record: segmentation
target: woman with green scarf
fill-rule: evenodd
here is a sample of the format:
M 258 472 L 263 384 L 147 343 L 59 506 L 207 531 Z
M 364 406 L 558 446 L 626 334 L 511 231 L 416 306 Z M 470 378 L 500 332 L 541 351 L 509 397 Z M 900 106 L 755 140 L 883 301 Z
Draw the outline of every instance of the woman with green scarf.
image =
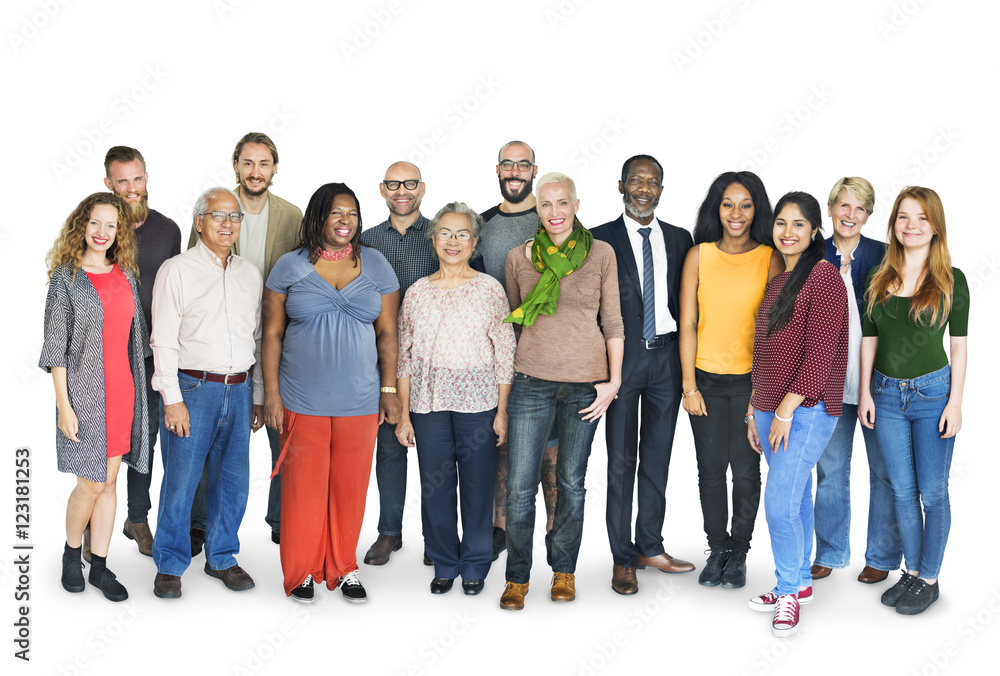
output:
M 515 364 L 515 375 L 508 405 L 507 561 L 506 584 L 500 603 L 503 609 L 522 610 L 530 576 L 537 487 L 546 438 L 554 421 L 557 425 L 560 444 L 556 467 L 558 498 L 552 532 L 552 601 L 572 601 L 575 597 L 575 571 L 582 534 L 586 467 L 597 424 L 620 387 L 624 341 L 615 253 L 608 243 L 596 241 L 575 217 L 579 206 L 574 181 L 564 174 L 550 173 L 540 177 L 535 191 L 541 226 L 533 241 L 513 248 L 506 259 L 506 289 L 513 311 L 505 321 L 521 325 Z

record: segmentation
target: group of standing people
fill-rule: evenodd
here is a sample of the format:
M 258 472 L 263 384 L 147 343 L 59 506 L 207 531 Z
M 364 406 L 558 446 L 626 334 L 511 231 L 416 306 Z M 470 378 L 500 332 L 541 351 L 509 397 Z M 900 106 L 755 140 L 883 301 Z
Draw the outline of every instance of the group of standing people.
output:
M 572 601 L 582 533 L 586 470 L 597 423 L 607 413 L 607 521 L 614 592 L 638 593 L 637 567 L 684 574 L 696 566 L 667 554 L 662 540 L 670 450 L 680 406 L 690 415 L 709 558 L 698 577 L 700 585 L 742 588 L 761 491 L 760 456 L 769 464 L 763 498 L 778 580 L 773 591 L 750 599 L 750 608 L 772 612 L 774 636 L 795 634 L 801 605 L 812 601 L 812 582 L 849 563 L 849 467 L 856 420 L 861 419 L 872 484 L 864 582 L 880 582 L 905 557 L 904 575 L 881 599 L 902 614 L 920 613 L 939 597 L 937 579 L 950 522 L 947 480 L 965 378 L 968 287 L 961 272 L 951 267 L 941 200 L 930 188 L 906 188 L 894 201 L 886 246 L 859 233 L 874 206 L 874 189 L 861 177 L 838 180 L 827 201 L 834 234 L 824 241 L 820 203 L 807 193 L 788 192 L 772 208 L 762 181 L 752 172 L 727 172 L 714 179 L 699 210 L 693 235 L 654 217 L 664 183 L 662 166 L 648 154 L 627 159 L 618 185 L 625 209 L 618 219 L 589 230 L 577 219 L 580 204 L 572 178 L 555 172 L 538 177 L 532 148 L 516 140 L 501 147 L 496 169 L 504 202 L 482 216 L 459 202 L 448 203 L 430 221 L 419 213 L 425 187 L 418 168 L 404 161 L 390 166 L 380 187 L 390 218 L 363 233 L 358 196 L 341 182 L 321 186 L 303 213 L 269 191 L 278 151 L 264 134 L 247 134 L 232 154 L 239 192 L 212 187 L 197 200 L 190 248 L 180 255 L 178 227 L 147 207 L 145 159 L 133 148 L 113 147 L 105 162 L 109 192 L 91 195 L 70 215 L 50 255 L 42 367 L 52 372 L 56 390 L 58 467 L 79 477 L 68 504 L 62 582 L 67 591 L 84 591 L 81 550 L 90 544 L 90 583 L 114 601 L 128 596 L 105 562 L 115 514 L 115 479 L 122 460 L 129 466 L 129 513 L 123 532 L 156 561 L 155 595 L 177 599 L 185 569 L 204 548 L 206 573 L 238 592 L 255 585 L 235 559 L 248 494 L 250 433 L 267 426 L 273 469 L 267 521 L 280 552 L 286 595 L 308 603 L 321 580 L 353 603 L 367 599 L 356 558 L 374 452 L 380 499 L 379 535 L 364 562 L 382 566 L 401 545 L 407 447 L 417 446 L 425 563 L 435 568 L 429 591 L 446 594 L 459 576 L 466 595 L 480 594 L 493 560 L 508 549 L 502 609 L 523 609 L 532 566 L 536 492 L 541 483 L 548 515 L 545 540 L 552 601 Z M 157 431 L 164 469 L 155 540 L 148 524 L 149 476 Z M 813 466 L 819 478 L 814 512 L 811 487 Z M 942 345 L 945 326 L 950 334 L 950 363 Z

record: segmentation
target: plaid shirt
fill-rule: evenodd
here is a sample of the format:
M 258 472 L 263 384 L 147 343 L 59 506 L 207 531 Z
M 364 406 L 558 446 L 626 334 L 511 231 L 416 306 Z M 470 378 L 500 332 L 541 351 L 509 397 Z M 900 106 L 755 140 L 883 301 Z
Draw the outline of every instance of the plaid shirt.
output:
M 439 264 L 426 234 L 430 221 L 421 214 L 402 236 L 387 220 L 361 233 L 363 242 L 379 251 L 389 263 L 397 276 L 400 286 L 401 300 L 410 286 L 419 279 L 425 277 L 438 270 Z

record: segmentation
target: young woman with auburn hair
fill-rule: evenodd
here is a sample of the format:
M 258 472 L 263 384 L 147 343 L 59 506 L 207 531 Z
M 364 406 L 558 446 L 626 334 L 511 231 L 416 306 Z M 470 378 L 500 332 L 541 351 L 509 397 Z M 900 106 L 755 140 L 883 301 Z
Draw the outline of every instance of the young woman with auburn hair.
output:
M 969 292 L 964 274 L 950 263 L 943 206 L 937 192 L 925 187 L 907 187 L 896 198 L 888 225 L 889 242 L 884 264 L 869 276 L 861 356 L 861 393 L 858 414 L 862 424 L 875 430 L 891 481 L 906 568 L 898 582 L 881 596 L 882 603 L 905 615 L 919 614 L 939 598 L 938 576 L 951 523 L 948 481 L 955 438 L 962 425 L 961 405 L 966 371 Z M 946 325 L 949 333 L 950 362 L 942 344 Z

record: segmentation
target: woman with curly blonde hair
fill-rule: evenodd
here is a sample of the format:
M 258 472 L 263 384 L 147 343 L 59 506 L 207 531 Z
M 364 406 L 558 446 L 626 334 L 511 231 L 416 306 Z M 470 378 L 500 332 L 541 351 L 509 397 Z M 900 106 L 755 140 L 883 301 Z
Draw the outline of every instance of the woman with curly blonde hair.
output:
M 144 357 L 150 353 L 148 333 L 138 296 L 135 235 L 124 215 L 124 204 L 112 193 L 96 193 L 83 200 L 66 221 L 47 259 L 49 266 L 49 285 L 45 311 L 44 342 L 39 366 L 52 374 L 56 393 L 57 419 L 56 451 L 59 470 L 77 475 L 77 483 L 68 500 L 61 583 L 68 592 L 82 592 L 85 586 L 82 572 L 81 547 L 84 528 L 91 522 L 92 554 L 89 581 L 111 601 L 125 601 L 129 595 L 106 565 L 116 507 L 116 477 L 122 461 L 143 473 L 150 472 L 147 435 Z
M 962 425 L 961 405 L 966 372 L 969 290 L 965 275 L 950 263 L 943 206 L 937 192 L 925 187 L 906 187 L 896 198 L 888 226 L 888 247 L 883 264 L 869 275 L 862 343 L 859 417 L 865 427 L 874 428 L 884 459 L 892 489 L 906 569 L 898 582 L 881 596 L 881 602 L 906 616 L 921 613 L 940 597 L 938 578 L 951 521 L 948 481 L 955 437 Z M 944 351 L 943 340 L 946 326 L 949 334 L 949 354 Z

